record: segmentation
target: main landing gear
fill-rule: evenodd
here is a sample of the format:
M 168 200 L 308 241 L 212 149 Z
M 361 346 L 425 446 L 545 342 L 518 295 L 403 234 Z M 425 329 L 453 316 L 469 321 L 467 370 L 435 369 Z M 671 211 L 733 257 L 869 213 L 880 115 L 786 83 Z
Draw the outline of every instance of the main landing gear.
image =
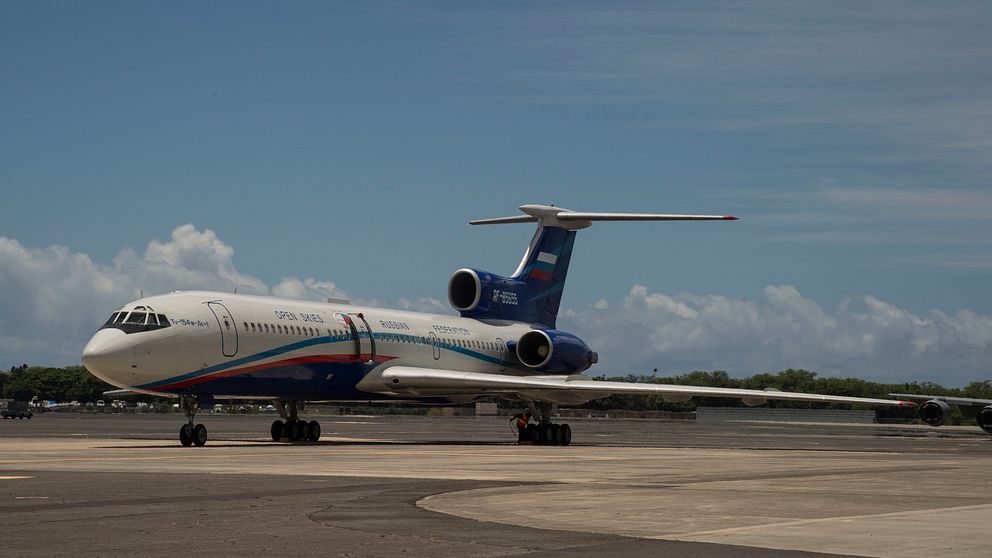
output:
M 286 441 L 293 442 L 298 441 L 317 442 L 321 435 L 320 423 L 315 420 L 308 421 L 298 418 L 298 410 L 303 410 L 303 401 L 286 401 L 278 400 L 276 405 L 280 415 L 284 420 L 275 420 L 271 426 L 270 433 L 273 441 Z
M 572 434 L 570 425 L 552 423 L 550 418 L 552 409 L 551 404 L 543 402 L 536 402 L 531 405 L 533 415 L 537 417 L 539 422 L 527 424 L 522 441 L 540 445 L 567 446 L 571 444 Z
M 194 396 L 180 396 L 180 406 L 187 418 L 188 422 L 181 427 L 179 437 L 181 444 L 187 447 L 193 445 L 200 447 L 205 445 L 207 438 L 207 430 L 205 426 L 201 424 L 194 424 L 199 402 L 198 397 Z

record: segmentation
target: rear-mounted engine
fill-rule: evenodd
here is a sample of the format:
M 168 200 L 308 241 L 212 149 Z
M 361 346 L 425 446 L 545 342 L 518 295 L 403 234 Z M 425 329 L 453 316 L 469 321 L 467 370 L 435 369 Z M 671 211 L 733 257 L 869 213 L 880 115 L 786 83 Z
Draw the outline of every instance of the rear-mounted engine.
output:
M 571 334 L 556 330 L 533 330 L 522 335 L 516 344 L 515 351 L 520 362 L 529 368 L 552 374 L 573 374 L 585 370 L 598 361 L 598 355 L 593 351 L 579 338 Z

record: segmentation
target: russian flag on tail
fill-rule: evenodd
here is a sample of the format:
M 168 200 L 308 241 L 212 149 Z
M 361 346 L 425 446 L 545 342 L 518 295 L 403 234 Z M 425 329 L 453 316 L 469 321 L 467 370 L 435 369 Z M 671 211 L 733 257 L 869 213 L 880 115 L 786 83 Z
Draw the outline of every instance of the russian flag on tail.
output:
M 540 252 L 537 257 L 534 266 L 528 278 L 532 278 L 545 281 L 551 280 L 554 269 L 554 266 L 557 261 L 557 256 L 547 252 Z

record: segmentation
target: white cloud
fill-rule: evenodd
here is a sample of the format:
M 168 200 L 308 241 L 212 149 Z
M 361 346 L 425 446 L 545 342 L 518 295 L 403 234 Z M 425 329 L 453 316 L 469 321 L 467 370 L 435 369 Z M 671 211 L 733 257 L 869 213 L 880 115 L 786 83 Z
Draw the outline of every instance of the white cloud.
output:
M 962 385 L 970 381 L 987 379 L 992 371 L 992 316 L 982 316 L 966 310 L 950 315 L 935 309 L 921 317 L 869 295 L 847 301 L 830 313 L 789 285 L 767 286 L 760 301 L 712 295 L 650 293 L 647 288 L 635 284 L 619 309 L 599 309 L 594 306 L 581 311 L 564 312 L 559 326 L 579 334 L 601 355 L 601 369 L 622 375 L 656 368 L 674 374 L 695 370 L 725 369 L 739 375 L 790 368 L 806 368 L 828 375 L 857 376 L 881 381 L 934 380 L 950 385 Z
M 723 369 L 741 375 L 799 366 L 832 375 L 848 375 L 887 381 L 933 379 L 953 386 L 988 377 L 992 367 L 992 317 L 964 310 L 951 315 L 935 309 L 921 317 L 870 295 L 846 301 L 831 313 L 789 285 L 766 286 L 759 300 L 685 293 L 674 295 L 653 292 L 636 284 L 621 304 L 601 299 L 582 309 L 562 309 L 560 327 L 582 336 L 602 357 L 599 371 L 629 374 L 657 367 L 667 373 L 680 373 L 695 369 Z M 83 344 L 109 312 L 144 292 L 148 295 L 180 289 L 206 289 L 264 294 L 303 299 L 347 298 L 347 294 L 331 281 L 286 277 L 270 288 L 261 279 L 239 272 L 233 264 L 234 250 L 211 231 L 184 225 L 175 229 L 167 242 L 151 241 L 142 256 L 127 247 L 107 266 L 64 247 L 28 248 L 13 239 L 0 237 L 0 283 L 4 288 L 0 303 L 0 367 L 22 363 L 53 364 L 77 363 Z M 437 313 L 452 313 L 443 300 L 426 297 L 400 300 L 364 299 L 355 303 Z
M 347 295 L 341 290 L 332 281 L 320 281 L 310 278 L 303 280 L 293 277 L 283 278 L 279 283 L 272 287 L 272 293 L 280 297 L 320 301 L 325 301 L 329 298 L 346 299 Z
M 341 298 L 348 296 L 332 282 L 286 277 L 270 289 L 261 279 L 237 271 L 233 262 L 234 250 L 209 229 L 200 231 L 190 224 L 176 227 L 168 241 L 151 240 L 142 256 L 130 248 L 123 248 L 110 265 L 95 263 L 86 254 L 74 253 L 65 247 L 27 248 L 14 239 L 0 237 L 0 283 L 3 287 L 3 295 L 0 299 L 0 368 L 22 363 L 53 365 L 77 363 L 84 344 L 109 313 L 123 304 L 140 296 L 180 290 L 202 289 L 255 294 L 271 294 L 292 298 L 323 300 L 329 297 Z

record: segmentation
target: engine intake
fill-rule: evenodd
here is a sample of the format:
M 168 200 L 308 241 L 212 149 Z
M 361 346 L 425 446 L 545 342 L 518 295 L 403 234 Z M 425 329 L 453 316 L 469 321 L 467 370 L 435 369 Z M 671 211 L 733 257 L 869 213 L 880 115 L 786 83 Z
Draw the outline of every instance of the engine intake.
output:
M 992 434 L 992 404 L 979 410 L 976 419 L 978 426 L 987 433 Z
M 573 374 L 585 370 L 598 361 L 598 355 L 593 351 L 579 338 L 571 334 L 556 330 L 531 330 L 522 335 L 516 344 L 515 351 L 520 362 L 529 368 L 553 374 Z
M 950 415 L 950 406 L 945 402 L 941 400 L 929 400 L 922 404 L 920 408 L 920 417 L 925 423 L 931 426 L 942 426 Z
M 475 309 L 479 304 L 482 292 L 482 284 L 479 275 L 475 270 L 469 269 L 460 269 L 453 274 L 449 281 L 448 291 L 449 301 L 453 308 L 461 312 L 467 312 Z

